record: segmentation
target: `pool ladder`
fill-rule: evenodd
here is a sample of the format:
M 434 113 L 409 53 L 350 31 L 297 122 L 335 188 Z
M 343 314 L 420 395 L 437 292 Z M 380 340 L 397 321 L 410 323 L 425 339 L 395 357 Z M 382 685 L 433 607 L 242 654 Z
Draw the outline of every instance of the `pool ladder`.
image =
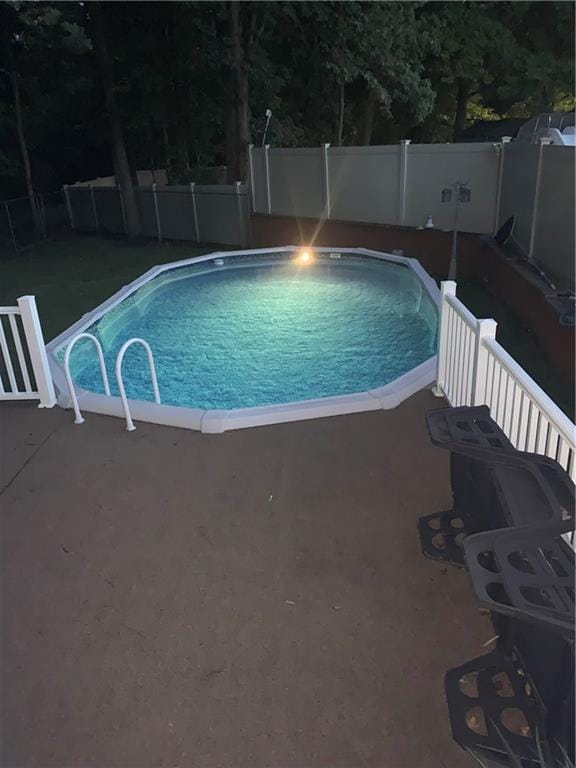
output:
M 152 351 L 148 342 L 138 337 L 134 337 L 126 341 L 119 350 L 115 364 L 115 374 L 126 421 L 126 431 L 132 431 L 136 429 L 132 419 L 122 375 L 122 365 L 125 354 L 129 347 L 136 343 L 142 345 L 146 351 L 154 395 L 154 400 L 157 405 L 161 403 L 156 370 Z M 75 424 L 82 424 L 85 420 L 81 413 L 70 369 L 70 357 L 72 349 L 79 340 L 83 338 L 91 340 L 96 348 L 105 394 L 110 397 L 111 393 L 101 342 L 92 334 L 84 332 L 74 337 L 67 346 L 64 357 L 64 365 L 67 384 L 75 415 Z

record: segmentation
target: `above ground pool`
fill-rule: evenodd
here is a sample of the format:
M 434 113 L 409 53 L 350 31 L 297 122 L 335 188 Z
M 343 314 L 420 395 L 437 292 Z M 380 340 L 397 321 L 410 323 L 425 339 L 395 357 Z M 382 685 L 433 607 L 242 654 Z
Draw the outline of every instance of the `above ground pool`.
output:
M 155 268 L 121 291 L 50 344 L 55 381 L 61 393 L 60 403 L 69 406 L 67 388 L 61 377 L 65 350 L 80 332 L 91 333 L 101 344 L 112 394 L 105 395 L 95 346 L 91 340 L 79 339 L 70 355 L 70 370 L 82 410 L 122 414 L 114 363 L 123 344 L 134 337 L 145 340 L 151 348 L 156 368 L 161 405 L 155 403 L 145 349 L 139 344 L 128 348 L 122 364 L 122 376 L 133 417 L 211 431 L 390 406 L 432 382 L 437 332 L 437 287 L 416 261 L 357 249 L 343 251 L 287 248 L 270 251 L 220 253 Z

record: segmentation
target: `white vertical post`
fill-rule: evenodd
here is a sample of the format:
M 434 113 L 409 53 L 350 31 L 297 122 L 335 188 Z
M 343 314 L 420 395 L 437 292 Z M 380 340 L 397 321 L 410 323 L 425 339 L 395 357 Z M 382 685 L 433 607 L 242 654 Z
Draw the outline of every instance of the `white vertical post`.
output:
M 444 395 L 443 389 L 446 377 L 447 369 L 448 350 L 447 297 L 456 295 L 456 283 L 453 281 L 443 281 L 441 284 L 441 293 L 439 319 L 438 336 L 437 367 L 436 384 L 433 390 L 433 394 L 440 397 Z
M 99 231 L 99 223 L 98 218 L 95 198 L 94 189 L 92 184 L 90 184 L 89 187 L 91 198 L 92 210 L 94 221 L 96 231 Z
M 404 225 L 406 216 L 407 173 L 408 153 L 408 145 L 410 144 L 410 140 L 401 140 L 400 143 L 399 183 L 398 198 L 398 224 Z
M 159 210 L 157 192 L 157 187 L 156 183 L 152 183 L 152 190 L 154 203 L 156 223 L 157 227 L 157 233 L 158 241 L 161 242 L 162 238 L 161 226 Z
M 67 210 L 69 219 L 70 227 L 72 229 L 74 229 L 74 221 L 73 212 L 70 199 L 69 192 L 69 185 L 64 185 L 63 189 L 64 193 Z
M 484 343 L 484 339 L 495 339 L 496 335 L 497 323 L 492 319 L 478 320 L 475 331 L 475 339 L 474 362 L 472 385 L 471 400 L 470 405 L 479 405 L 486 404 L 486 397 L 487 371 L 489 355 Z
M 528 258 L 532 260 L 537 224 L 542 170 L 544 146 L 551 143 L 549 137 L 542 137 L 539 141 L 537 171 L 535 185 L 534 198 L 531 223 L 529 244 L 528 253 Z
M 196 236 L 196 243 L 200 242 L 200 235 L 198 215 L 196 202 L 195 183 L 191 181 L 190 185 L 190 189 L 192 198 L 192 203 L 194 219 L 194 223 Z
M 249 172 L 252 209 L 255 213 L 256 208 L 255 205 L 255 189 L 254 172 L 253 155 L 254 145 L 250 144 L 248 148 Z
M 505 158 L 505 149 L 507 144 L 511 142 L 511 137 L 505 136 L 507 137 L 502 137 L 499 147 L 499 153 L 498 174 L 496 199 L 494 212 L 493 235 L 497 233 L 499 227 L 502 187 Z
M 237 206 L 239 226 L 240 240 L 240 245 L 243 246 L 246 244 L 245 239 L 245 232 L 242 206 L 241 187 L 242 182 L 236 181 L 234 185 L 237 198 Z
M 17 301 L 20 311 L 22 322 L 40 401 L 39 407 L 52 408 L 56 403 L 56 398 L 42 331 L 34 296 L 27 295 L 19 298 Z
M 270 215 L 272 210 L 271 203 L 271 188 L 270 184 L 269 161 L 269 151 L 270 145 L 265 145 L 264 149 L 265 151 L 264 157 L 265 161 L 266 186 L 267 196 L 267 211 Z
M 330 143 L 325 143 L 322 145 L 323 151 L 324 185 L 325 193 L 325 215 L 328 220 L 331 215 L 330 181 L 329 170 L 329 163 L 328 150 L 330 146 Z

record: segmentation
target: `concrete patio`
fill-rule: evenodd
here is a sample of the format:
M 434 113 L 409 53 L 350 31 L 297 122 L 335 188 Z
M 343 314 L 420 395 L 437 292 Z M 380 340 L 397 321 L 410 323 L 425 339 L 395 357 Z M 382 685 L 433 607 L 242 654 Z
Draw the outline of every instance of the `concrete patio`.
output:
M 84 426 L 75 426 L 70 412 L 5 402 L 0 408 L 2 435 L 2 766 L 100 768 L 458 768 L 474 764 L 452 741 L 443 691 L 443 672 L 485 651 L 483 645 L 493 634 L 488 620 L 479 613 L 465 573 L 427 560 L 420 553 L 416 524 L 418 516 L 450 506 L 448 454 L 429 445 L 424 425 L 424 411 L 442 404 L 429 393 L 420 393 L 394 410 L 211 435 L 144 424 L 128 435 L 120 420 L 88 414 Z

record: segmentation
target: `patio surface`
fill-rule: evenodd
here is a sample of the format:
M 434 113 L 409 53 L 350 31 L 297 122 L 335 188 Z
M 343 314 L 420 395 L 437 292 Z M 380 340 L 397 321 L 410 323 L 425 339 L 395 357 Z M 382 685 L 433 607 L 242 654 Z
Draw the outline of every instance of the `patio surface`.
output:
M 1 404 L 0 421 L 3 436 L 2 527 L 2 765 L 71 768 L 175 768 L 458 768 L 474 764 L 452 741 L 443 691 L 443 672 L 485 651 L 481 645 L 493 635 L 489 621 L 480 615 L 465 573 L 424 559 L 419 550 L 417 516 L 449 507 L 448 453 L 429 445 L 423 421 L 425 409 L 442 406 L 430 393 L 419 393 L 397 409 L 211 435 L 142 424 L 129 435 L 120 420 L 88 414 L 82 428 L 62 409 L 40 410 L 29 404 Z

